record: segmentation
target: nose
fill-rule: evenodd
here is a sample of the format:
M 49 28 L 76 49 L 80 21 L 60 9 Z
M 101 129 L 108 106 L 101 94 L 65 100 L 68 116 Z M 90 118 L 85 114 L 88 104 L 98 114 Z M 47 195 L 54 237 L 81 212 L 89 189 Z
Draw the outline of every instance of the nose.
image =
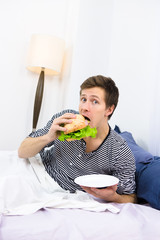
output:
M 82 105 L 81 107 L 83 111 L 89 111 L 90 110 L 90 106 L 89 101 L 85 101 Z

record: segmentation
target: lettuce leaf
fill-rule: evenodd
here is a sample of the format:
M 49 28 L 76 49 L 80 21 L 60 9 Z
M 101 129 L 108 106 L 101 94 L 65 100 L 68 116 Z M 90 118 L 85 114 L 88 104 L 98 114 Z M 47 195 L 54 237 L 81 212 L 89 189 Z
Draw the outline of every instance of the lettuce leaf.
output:
M 95 126 L 95 128 L 91 128 L 89 125 L 87 126 L 86 127 L 75 132 L 73 132 L 68 134 L 64 134 L 64 132 L 61 132 L 61 134 L 58 139 L 61 141 L 65 141 L 67 139 L 71 138 L 77 140 L 81 140 L 79 139 L 87 137 L 92 136 L 90 137 L 95 138 L 97 133 L 97 130 Z

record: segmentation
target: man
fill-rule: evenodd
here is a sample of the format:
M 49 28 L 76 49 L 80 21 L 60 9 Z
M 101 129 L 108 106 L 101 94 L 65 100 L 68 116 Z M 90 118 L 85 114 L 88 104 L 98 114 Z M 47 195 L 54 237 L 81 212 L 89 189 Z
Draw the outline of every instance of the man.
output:
M 118 102 L 119 92 L 113 80 L 104 76 L 98 75 L 89 78 L 82 83 L 80 93 L 79 113 L 91 120 L 88 124 L 92 127 L 96 127 L 97 131 L 96 138 L 87 137 L 83 139 L 70 142 L 65 141 L 61 143 L 58 139 L 60 132 L 66 130 L 63 124 L 71 123 L 75 116 L 76 111 L 72 110 L 66 110 L 54 115 L 52 118 L 44 128 L 30 134 L 30 136 L 23 141 L 19 149 L 19 157 L 28 158 L 40 153 L 44 165 L 46 170 L 51 177 L 64 189 L 74 192 L 77 190 L 84 190 L 88 193 L 105 201 L 122 203 L 129 202 L 136 202 L 135 189 L 135 162 L 133 154 L 125 141 L 113 130 L 109 126 L 108 122 L 116 107 Z M 89 174 L 96 174 L 94 173 L 105 174 L 109 174 L 115 176 L 119 179 L 119 184 L 104 189 L 100 189 L 80 186 L 75 183 L 74 179 L 79 176 Z

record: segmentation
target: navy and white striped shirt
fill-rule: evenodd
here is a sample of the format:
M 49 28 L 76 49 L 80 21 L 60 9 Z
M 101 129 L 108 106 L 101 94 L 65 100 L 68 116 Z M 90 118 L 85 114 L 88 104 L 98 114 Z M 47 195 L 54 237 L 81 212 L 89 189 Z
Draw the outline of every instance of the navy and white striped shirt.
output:
M 109 134 L 100 146 L 95 151 L 87 153 L 85 150 L 86 145 L 84 139 L 69 142 L 67 141 L 62 142 L 57 139 L 46 146 L 41 150 L 40 154 L 45 168 L 48 173 L 62 188 L 71 192 L 75 192 L 77 189 L 82 191 L 81 187 L 74 182 L 75 178 L 82 175 L 95 174 L 107 174 L 112 175 L 118 178 L 119 182 L 118 186 L 117 193 L 122 194 L 130 194 L 135 192 L 135 160 L 133 155 L 125 140 L 113 130 L 110 128 Z M 54 119 L 62 115 L 67 112 L 78 113 L 73 110 L 65 110 L 61 112 L 54 115 L 44 128 L 40 129 L 35 132 L 33 132 L 28 136 L 35 137 L 42 136 L 48 132 L 51 126 Z

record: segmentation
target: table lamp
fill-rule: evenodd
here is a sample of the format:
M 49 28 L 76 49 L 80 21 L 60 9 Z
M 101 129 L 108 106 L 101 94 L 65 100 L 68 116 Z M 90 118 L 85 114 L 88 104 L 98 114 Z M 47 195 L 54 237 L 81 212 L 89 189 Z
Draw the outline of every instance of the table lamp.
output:
M 60 74 L 62 66 L 64 53 L 64 44 L 65 46 L 64 40 L 61 39 L 54 36 L 38 34 L 33 34 L 30 42 L 27 60 L 27 69 L 33 72 L 40 74 L 37 86 L 34 104 L 33 118 L 33 122 L 32 131 L 35 131 L 36 129 L 37 124 L 41 107 L 42 100 L 43 96 L 44 82 L 45 75 L 56 75 Z

